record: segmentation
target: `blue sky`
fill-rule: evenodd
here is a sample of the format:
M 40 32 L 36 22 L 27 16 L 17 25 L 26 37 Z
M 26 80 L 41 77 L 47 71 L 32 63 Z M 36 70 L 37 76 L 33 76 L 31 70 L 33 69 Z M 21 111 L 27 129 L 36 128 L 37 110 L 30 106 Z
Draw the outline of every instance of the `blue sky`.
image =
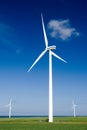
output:
M 67 61 L 68 63 L 66 64 L 60 61 L 53 57 L 53 86 L 54 108 L 54 115 L 73 115 L 72 104 L 73 99 L 77 105 L 78 103 L 77 112 L 78 115 L 87 115 L 87 1 L 85 0 L 66 0 L 68 1 L 62 0 L 45 0 L 39 1 L 31 0 L 33 1 L 23 0 L 8 1 L 2 0 L 4 1 L 0 1 L 0 115 L 8 115 L 8 108 L 4 107 L 5 105 L 9 103 L 10 97 L 13 101 L 12 106 L 13 106 L 12 113 L 14 115 L 48 115 L 48 53 L 44 55 L 44 56 L 28 74 L 27 71 L 32 64 L 42 51 L 44 50 L 45 46 L 42 27 L 41 18 L 41 13 L 43 13 L 44 21 L 48 39 L 50 45 L 56 45 L 56 49 L 54 52 Z

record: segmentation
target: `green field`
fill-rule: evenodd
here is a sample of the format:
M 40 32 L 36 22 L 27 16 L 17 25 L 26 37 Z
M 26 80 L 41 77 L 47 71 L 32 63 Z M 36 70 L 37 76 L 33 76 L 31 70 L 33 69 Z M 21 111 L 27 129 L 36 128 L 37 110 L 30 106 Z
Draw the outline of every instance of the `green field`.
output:
M 39 118 L 10 118 L 12 119 L 4 118 L 0 118 L 0 130 L 87 130 L 87 117 L 75 117 L 77 118 L 69 117 L 54 117 L 54 121 L 53 123 L 49 123 L 47 122 L 47 118 L 41 118 L 37 117 Z

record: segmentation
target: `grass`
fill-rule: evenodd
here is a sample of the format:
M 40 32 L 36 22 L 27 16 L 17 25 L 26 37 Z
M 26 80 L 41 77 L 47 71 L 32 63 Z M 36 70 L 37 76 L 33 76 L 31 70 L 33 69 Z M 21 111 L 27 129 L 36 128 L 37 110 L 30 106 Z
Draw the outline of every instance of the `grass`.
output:
M 0 118 L 0 130 L 87 130 L 87 117 L 75 117 L 77 118 L 69 117 L 56 117 L 55 116 L 54 121 L 53 123 L 49 123 L 47 122 L 47 118 L 10 118 L 12 119 L 4 118 Z

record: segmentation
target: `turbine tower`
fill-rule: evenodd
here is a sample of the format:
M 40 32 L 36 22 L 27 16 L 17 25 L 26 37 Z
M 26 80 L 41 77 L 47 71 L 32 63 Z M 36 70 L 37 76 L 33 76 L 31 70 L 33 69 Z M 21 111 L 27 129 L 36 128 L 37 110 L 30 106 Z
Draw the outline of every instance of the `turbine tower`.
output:
M 74 117 L 76 117 L 76 109 L 77 105 L 73 102 L 75 101 L 72 102 L 73 107 Z
M 11 118 L 11 114 L 12 106 L 12 100 L 10 98 L 10 101 L 8 105 L 5 106 L 9 108 L 9 118 Z
M 55 45 L 49 46 L 48 45 L 48 41 L 46 33 L 45 28 L 43 17 L 42 13 L 41 15 L 42 25 L 44 37 L 45 43 L 45 49 L 39 56 L 32 65 L 29 69 L 28 72 L 34 67 L 34 66 L 42 57 L 48 50 L 49 54 L 49 122 L 53 122 L 53 99 L 52 84 L 52 56 L 53 56 L 62 61 L 66 63 L 67 63 L 67 62 L 53 52 L 54 51 L 51 51 L 56 49 L 56 46 Z

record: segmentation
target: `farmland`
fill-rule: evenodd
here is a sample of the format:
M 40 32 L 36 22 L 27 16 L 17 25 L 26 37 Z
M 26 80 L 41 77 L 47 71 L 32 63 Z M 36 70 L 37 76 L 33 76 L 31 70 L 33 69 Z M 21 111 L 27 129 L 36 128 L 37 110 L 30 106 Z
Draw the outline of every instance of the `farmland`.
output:
M 77 118 L 69 117 L 54 117 L 54 121 L 53 123 L 49 123 L 47 122 L 47 118 L 43 117 L 44 118 L 39 118 L 40 117 L 36 118 L 10 118 L 12 119 L 4 118 L 0 118 L 0 130 L 87 130 L 87 117 L 75 117 Z

